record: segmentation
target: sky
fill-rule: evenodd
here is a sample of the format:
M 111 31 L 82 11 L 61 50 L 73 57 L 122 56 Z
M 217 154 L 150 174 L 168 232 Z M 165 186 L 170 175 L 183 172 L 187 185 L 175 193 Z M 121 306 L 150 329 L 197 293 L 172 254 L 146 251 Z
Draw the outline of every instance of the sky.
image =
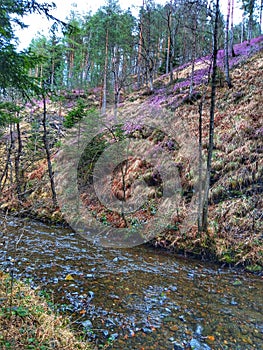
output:
M 61 20 L 65 20 L 72 10 L 76 11 L 82 14 L 88 13 L 89 11 L 96 12 L 97 9 L 105 4 L 105 0 L 51 0 L 47 0 L 48 3 L 54 2 L 57 7 L 54 11 L 50 11 L 50 13 Z M 45 35 L 52 23 L 43 16 L 33 14 L 23 18 L 25 24 L 29 26 L 27 29 L 17 30 L 16 34 L 20 41 L 18 48 L 18 50 L 22 50 L 28 47 L 32 39 L 37 36 L 38 32 Z M 120 7 L 124 9 L 132 8 L 130 9 L 136 12 L 136 7 L 139 8 L 142 4 L 143 0 L 119 0 Z M 164 4 L 167 0 L 158 0 L 157 3 Z M 41 3 L 42 1 L 38 1 Z
M 72 10 L 76 11 L 82 14 L 88 13 L 89 11 L 96 12 L 97 9 L 105 4 L 105 0 L 74 0 L 53 0 L 57 7 L 58 8 L 50 13 L 61 20 L 65 20 Z M 38 33 L 46 35 L 52 23 L 42 16 L 33 14 L 24 18 L 24 22 L 29 26 L 27 29 L 19 30 L 16 33 L 19 39 L 20 43 L 18 46 L 19 51 L 24 49 L 28 47 L 32 39 L 38 35 Z M 132 8 L 131 9 L 135 16 L 139 7 L 142 6 L 143 0 L 119 0 L 120 7 L 124 9 Z M 227 0 L 221 1 L 222 5 L 222 13 L 226 12 L 225 6 L 226 8 Z M 240 10 L 238 13 L 239 5 L 235 4 L 235 11 L 234 13 L 240 17 Z M 168 0 L 156 0 L 156 3 L 165 4 Z M 51 0 L 47 2 L 52 2 Z

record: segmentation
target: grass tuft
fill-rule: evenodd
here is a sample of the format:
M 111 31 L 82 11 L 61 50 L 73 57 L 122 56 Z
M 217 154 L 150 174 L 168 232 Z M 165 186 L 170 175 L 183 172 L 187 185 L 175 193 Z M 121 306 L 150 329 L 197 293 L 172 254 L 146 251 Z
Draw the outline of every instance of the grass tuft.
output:
M 8 275 L 0 271 L 0 349 L 4 350 L 9 349 L 15 350 L 22 349 L 33 349 L 37 350 L 58 349 L 64 350 L 81 349 L 91 350 L 90 344 L 81 340 L 79 335 L 70 329 L 69 322 L 66 318 L 54 313 L 49 307 L 44 297 L 38 296 L 35 291 L 28 286 L 19 281 L 17 281 Z

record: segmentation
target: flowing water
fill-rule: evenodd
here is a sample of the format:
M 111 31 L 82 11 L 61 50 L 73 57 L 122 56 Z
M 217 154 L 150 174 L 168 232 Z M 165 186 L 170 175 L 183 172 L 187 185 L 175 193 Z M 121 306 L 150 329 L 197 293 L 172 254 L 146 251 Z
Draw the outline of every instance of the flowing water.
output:
M 0 230 L 2 237 L 0 268 L 5 270 L 12 269 L 17 277 L 30 280 L 32 285 L 51 292 L 55 302 L 60 304 L 59 310 L 68 314 L 76 327 L 83 329 L 92 341 L 109 349 L 182 349 L 191 343 L 192 349 L 263 349 L 262 282 L 262 277 L 244 273 L 244 272 L 221 268 L 216 265 L 194 261 L 151 248 L 143 246 L 127 249 L 106 249 L 92 244 L 70 230 L 46 225 L 35 221 L 10 217 L 6 219 L 0 214 Z

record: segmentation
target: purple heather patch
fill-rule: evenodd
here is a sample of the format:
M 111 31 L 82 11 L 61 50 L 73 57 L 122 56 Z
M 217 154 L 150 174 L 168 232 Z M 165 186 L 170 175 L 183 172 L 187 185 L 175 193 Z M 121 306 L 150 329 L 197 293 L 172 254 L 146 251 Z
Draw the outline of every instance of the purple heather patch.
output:
M 263 36 L 260 36 L 251 40 L 250 43 L 246 41 L 242 43 L 234 45 L 234 49 L 236 56 L 234 57 L 229 56 L 229 64 L 231 68 L 235 66 L 244 60 L 251 55 L 261 50 L 263 46 Z M 195 62 L 195 64 L 202 62 L 208 62 L 207 67 L 205 68 L 199 69 L 194 72 L 194 85 L 197 86 L 204 83 L 207 83 L 208 79 L 209 67 L 209 63 L 212 57 L 211 55 L 204 56 L 206 57 L 198 58 Z M 175 84 L 174 87 L 174 91 L 185 88 L 190 86 L 191 80 L 188 78 L 184 80 Z M 224 60 L 225 54 L 223 49 L 218 51 L 217 58 L 217 63 L 219 67 L 224 68 Z M 176 69 L 178 70 L 182 70 L 190 65 L 192 63 L 187 63 Z
M 122 129 L 123 129 L 124 133 L 124 134 L 129 135 L 138 130 L 141 130 L 143 127 L 143 123 L 142 125 L 140 121 L 132 120 L 134 121 L 127 121 L 124 125 Z
M 154 96 L 152 96 L 149 102 L 151 104 L 155 106 L 160 106 L 162 102 L 164 102 L 166 97 L 165 97 L 164 91 L 163 93 L 163 89 L 162 92 L 160 88 L 160 92 L 159 90 Z M 160 94 L 164 94 L 164 95 L 160 95 Z
M 255 131 L 255 136 L 259 137 L 257 136 L 263 136 L 263 127 L 260 128 Z

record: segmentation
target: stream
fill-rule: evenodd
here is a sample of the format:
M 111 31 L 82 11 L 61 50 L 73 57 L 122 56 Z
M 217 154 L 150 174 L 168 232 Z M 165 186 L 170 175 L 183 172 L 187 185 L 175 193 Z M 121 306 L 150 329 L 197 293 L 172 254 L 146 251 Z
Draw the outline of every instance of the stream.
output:
M 168 350 L 189 348 L 196 349 L 263 349 L 262 277 L 235 270 L 174 255 L 145 245 L 127 249 L 108 249 L 94 245 L 69 229 L 51 226 L 29 219 L 6 217 L 0 213 L 0 237 L 2 241 L 0 259 L 0 268 L 6 271 L 13 270 L 16 277 L 29 281 L 33 287 L 38 287 L 51 293 L 60 310 L 69 316 L 75 327 L 84 330 L 91 341 L 108 349 Z

